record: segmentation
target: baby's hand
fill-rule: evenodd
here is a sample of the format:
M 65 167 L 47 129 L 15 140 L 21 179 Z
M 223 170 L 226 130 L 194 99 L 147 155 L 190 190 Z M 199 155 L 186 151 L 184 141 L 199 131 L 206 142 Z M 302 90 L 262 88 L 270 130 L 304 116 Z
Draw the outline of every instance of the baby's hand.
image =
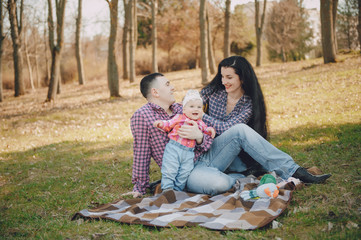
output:
M 207 132 L 212 136 L 210 137 L 214 138 L 216 134 L 215 129 L 211 127 L 207 127 L 206 129 L 206 133 Z
M 154 127 L 159 128 L 163 127 L 163 122 L 160 120 L 156 120 L 153 124 Z

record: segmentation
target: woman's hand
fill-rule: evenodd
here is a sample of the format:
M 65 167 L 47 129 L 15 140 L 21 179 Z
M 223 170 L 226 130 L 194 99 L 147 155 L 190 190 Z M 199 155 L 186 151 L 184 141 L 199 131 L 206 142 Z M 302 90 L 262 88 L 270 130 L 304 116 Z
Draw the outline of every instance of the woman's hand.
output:
M 181 127 L 178 131 L 179 136 L 183 138 L 196 140 L 197 144 L 201 144 L 203 141 L 203 135 L 202 131 L 198 128 L 198 125 L 196 121 L 190 120 L 191 121 L 187 121 L 187 123 L 181 126 Z

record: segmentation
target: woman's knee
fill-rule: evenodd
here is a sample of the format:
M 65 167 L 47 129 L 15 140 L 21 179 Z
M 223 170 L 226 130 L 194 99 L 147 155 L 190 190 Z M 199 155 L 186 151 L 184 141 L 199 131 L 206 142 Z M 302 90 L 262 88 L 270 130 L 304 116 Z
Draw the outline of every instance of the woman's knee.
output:
M 240 124 L 237 124 L 228 129 L 229 133 L 233 135 L 234 137 L 236 134 L 237 138 L 240 138 L 244 137 L 251 128 L 247 125 L 243 123 L 238 123 Z
M 191 173 L 187 181 L 187 189 L 192 192 L 212 195 L 216 195 L 228 191 L 233 185 L 236 180 L 232 178 L 216 169 L 210 168 L 206 168 L 202 169 L 197 169 Z

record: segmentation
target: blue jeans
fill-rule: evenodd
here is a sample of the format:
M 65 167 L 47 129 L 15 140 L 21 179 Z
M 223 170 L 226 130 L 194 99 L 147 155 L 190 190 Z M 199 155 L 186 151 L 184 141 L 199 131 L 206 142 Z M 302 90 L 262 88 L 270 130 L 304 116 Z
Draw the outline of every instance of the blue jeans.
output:
M 161 171 L 162 175 L 161 184 L 161 188 L 164 190 L 170 188 L 179 191 L 183 191 L 185 187 L 187 179 L 194 166 L 194 148 L 190 148 L 183 145 L 173 140 L 170 140 L 165 149 L 162 162 L 162 166 Z
M 226 131 L 219 136 L 215 138 L 209 151 L 202 155 L 195 164 L 195 166 L 188 179 L 187 184 L 187 190 L 192 192 L 212 195 L 216 195 L 228 191 L 234 185 L 236 178 L 224 173 L 227 168 L 233 171 L 241 172 L 247 169 L 244 163 L 239 159 L 238 155 L 242 149 L 246 152 L 264 168 L 267 172 L 275 171 L 277 175 L 284 179 L 290 178 L 299 167 L 289 155 L 276 148 L 251 128 L 245 124 L 237 124 Z

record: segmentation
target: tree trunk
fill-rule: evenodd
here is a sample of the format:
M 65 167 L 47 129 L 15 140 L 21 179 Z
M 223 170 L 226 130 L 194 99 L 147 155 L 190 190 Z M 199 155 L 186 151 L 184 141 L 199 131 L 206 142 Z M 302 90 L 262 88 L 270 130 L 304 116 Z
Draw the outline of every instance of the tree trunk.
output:
M 264 0 L 263 5 L 263 12 L 261 17 L 261 21 L 260 22 L 259 15 L 259 4 L 258 0 L 255 0 L 255 21 L 256 37 L 257 49 L 256 66 L 261 66 L 261 41 L 263 30 L 264 23 L 266 11 L 266 6 L 267 0 Z
M 124 16 L 124 20 L 123 35 L 122 40 L 123 46 L 122 44 L 123 54 L 123 79 L 129 79 L 129 31 L 129 20 L 131 16 L 131 0 L 123 0 L 124 7 L 125 11 Z
M 322 46 L 323 53 L 324 63 L 336 62 L 336 52 L 334 40 L 334 36 L 333 17 L 333 0 L 321 0 L 320 2 L 321 4 L 320 8 L 321 24 Z
M 281 46 L 281 50 L 282 62 L 286 62 L 286 57 L 285 53 L 284 48 L 285 47 Z
M 199 47 L 198 44 L 195 48 L 195 61 L 196 59 L 195 65 L 195 69 L 198 69 L 200 66 L 200 60 L 199 51 Z
M 0 4 L 0 102 L 4 101 L 3 100 L 3 91 L 2 74 L 2 65 L 3 47 L 3 40 L 5 39 L 5 35 L 3 33 L 3 29 L 4 23 L 3 25 L 4 19 L 3 10 L 3 6 L 4 5 Z
M 110 30 L 110 34 L 108 44 L 108 61 L 107 65 L 108 81 L 108 86 L 110 93 L 110 97 L 120 97 L 119 90 L 119 78 L 117 65 L 116 60 L 116 43 L 117 35 L 118 13 L 118 0 L 113 0 L 108 2 L 109 3 L 110 13 L 110 25 L 111 23 Z
M 206 15 L 207 31 L 207 35 L 208 53 L 208 60 L 211 74 L 215 74 L 216 72 L 216 67 L 213 50 L 212 46 L 211 27 L 208 13 L 208 9 L 206 6 Z
M 50 79 L 47 98 L 46 101 L 46 102 L 50 102 L 55 100 L 56 95 L 59 90 L 60 92 L 59 80 L 60 70 L 60 66 L 61 52 L 55 48 L 53 48 L 52 53 L 52 57 Z
M 337 19 L 337 14 L 338 0 L 332 0 L 332 16 L 333 30 L 332 28 L 333 32 L 333 42 L 336 55 L 338 51 L 337 40 L 336 29 L 337 21 L 336 23 Z
M 37 34 L 34 34 L 34 43 L 35 41 L 34 50 L 34 58 L 35 64 L 36 78 L 37 88 L 40 88 L 40 78 L 39 71 L 38 54 L 38 47 L 39 39 Z
M 361 0 L 358 0 L 358 26 L 357 24 L 358 36 L 359 42 L 360 52 L 361 54 Z
M 230 56 L 230 21 L 231 15 L 230 10 L 231 0 L 226 0 L 225 18 L 224 36 L 224 58 L 226 58 Z
M 21 52 L 21 48 L 22 44 L 21 45 L 22 37 L 21 33 L 22 27 L 23 5 L 23 0 L 21 0 L 20 20 L 18 22 L 17 15 L 17 10 L 16 1 L 12 0 L 8 0 L 8 7 L 10 23 L 11 30 L 11 34 L 13 46 L 13 54 L 14 70 L 15 76 L 14 80 L 15 88 L 15 97 L 25 94 L 25 86 L 23 78 L 23 60 Z
M 78 16 L 76 20 L 76 49 L 75 47 L 76 52 L 76 56 L 78 73 L 78 81 L 80 85 L 86 84 L 85 83 L 84 72 L 83 68 L 83 64 L 81 48 L 81 44 L 80 37 L 81 30 L 82 12 L 82 0 L 78 0 Z
M 60 59 L 59 62 L 59 70 L 57 84 L 57 89 L 56 93 L 59 94 L 61 93 L 62 75 L 61 74 L 61 58 L 58 59 Z
M 25 49 L 23 50 L 25 50 L 26 62 L 28 70 L 30 82 L 31 88 L 34 92 L 35 89 L 33 77 L 32 68 L 30 60 L 30 55 L 29 57 L 28 49 L 27 36 L 25 33 L 24 45 Z
M 132 16 L 128 19 L 130 19 L 130 37 L 129 41 L 130 41 L 129 48 L 130 68 L 130 81 L 131 83 L 135 81 L 135 45 L 134 47 L 135 43 L 134 36 L 135 36 L 134 31 L 135 33 L 134 12 L 135 12 L 134 10 L 136 1 L 134 0 L 130 0 L 131 8 L 131 12 Z
M 46 35 L 47 35 L 46 32 L 46 27 L 44 24 L 44 33 L 43 37 L 44 43 L 44 50 L 46 69 L 46 76 L 45 83 L 48 87 L 50 80 L 50 72 L 49 59 L 48 48 L 48 44 L 46 42 L 46 38 L 47 40 Z
M 40 88 L 40 77 L 39 68 L 38 53 L 37 49 L 38 47 L 39 46 L 35 45 L 35 60 L 36 74 L 37 78 L 36 79 L 37 84 L 37 88 Z
M 138 27 L 137 23 L 138 25 L 137 16 L 137 0 L 133 0 L 133 15 L 134 23 L 133 21 L 134 31 L 134 39 L 133 37 L 134 43 L 134 49 L 138 48 L 137 47 L 138 35 L 137 25 Z
M 208 66 L 207 41 L 206 20 L 206 10 L 205 12 L 206 4 L 206 0 L 201 0 L 200 3 L 199 17 L 200 31 L 200 35 L 201 55 L 201 66 L 202 84 L 205 85 L 208 83 L 209 68 Z
M 54 101 L 57 93 L 60 93 L 60 64 L 63 45 L 64 26 L 65 10 L 66 0 L 62 0 L 56 1 L 56 32 L 57 37 L 56 42 L 56 46 L 54 40 L 54 33 L 55 35 L 54 29 L 53 12 L 51 0 L 48 0 L 48 11 L 49 17 L 48 15 L 49 35 L 49 44 L 52 54 L 52 58 L 50 79 L 47 97 L 46 102 Z
M 158 9 L 158 5 L 157 0 L 153 0 L 151 1 L 152 5 L 152 72 L 158 72 L 158 68 L 157 51 L 157 17 L 156 17 Z

